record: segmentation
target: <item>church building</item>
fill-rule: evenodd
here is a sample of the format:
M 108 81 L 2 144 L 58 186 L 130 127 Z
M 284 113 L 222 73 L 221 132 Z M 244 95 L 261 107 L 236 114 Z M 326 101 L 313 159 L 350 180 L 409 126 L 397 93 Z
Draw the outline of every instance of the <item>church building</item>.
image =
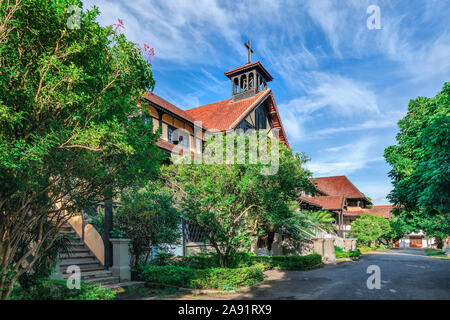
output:
M 161 129 L 161 135 L 156 144 L 167 154 L 178 153 L 180 149 L 190 152 L 194 155 L 202 153 L 204 144 L 208 137 L 206 132 L 228 132 L 240 129 L 244 131 L 251 129 L 256 130 L 265 130 L 268 136 L 272 136 L 274 129 L 278 129 L 279 141 L 289 147 L 288 139 L 285 133 L 272 90 L 266 85 L 274 79 L 259 61 L 255 62 L 250 62 L 250 53 L 253 52 L 248 41 L 245 45 L 248 50 L 248 62 L 241 66 L 225 72 L 224 74 L 230 81 L 230 95 L 228 99 L 189 109 L 184 110 L 174 105 L 163 98 L 151 92 L 146 93 L 144 101 L 150 113 L 150 118 L 146 118 L 145 121 L 152 121 L 154 130 Z M 182 248 L 177 247 L 175 254 L 184 255 L 190 247 L 197 249 L 203 245 L 203 230 L 195 224 L 188 223 L 183 220 L 183 244 Z M 174 135 L 175 130 L 183 134 Z
M 247 64 L 225 72 L 225 76 L 230 80 L 231 95 L 228 99 L 189 109 L 184 110 L 172 104 L 161 97 L 151 92 L 146 93 L 144 102 L 149 110 L 151 119 L 145 119 L 153 122 L 154 131 L 161 127 L 161 136 L 156 143 L 164 152 L 171 153 L 176 145 L 195 154 L 201 153 L 203 149 L 203 144 L 206 140 L 205 131 L 214 132 L 225 132 L 240 129 L 245 131 L 249 129 L 262 130 L 267 130 L 267 134 L 271 136 L 273 128 L 279 129 L 279 140 L 289 147 L 288 142 L 276 104 L 272 90 L 267 87 L 267 83 L 274 79 L 260 62 L 250 62 L 250 56 L 251 50 L 249 44 L 245 43 L 249 50 L 249 59 Z M 177 129 L 181 129 L 183 134 L 176 137 L 172 133 Z M 196 127 L 200 129 L 195 131 Z

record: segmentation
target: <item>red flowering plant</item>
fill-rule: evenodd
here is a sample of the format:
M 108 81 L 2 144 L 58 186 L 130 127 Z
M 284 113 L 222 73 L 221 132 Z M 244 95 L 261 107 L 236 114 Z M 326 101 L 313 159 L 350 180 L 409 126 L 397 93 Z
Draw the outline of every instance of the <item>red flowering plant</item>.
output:
M 125 28 L 123 22 L 123 20 L 119 18 L 118 19 L 118 23 L 116 23 L 112 25 L 114 28 L 114 32 L 120 32 L 120 28 L 126 29 Z
M 150 48 L 150 46 L 146 43 L 144 43 L 142 47 L 140 44 L 136 44 L 136 47 L 140 50 L 145 61 L 150 64 L 151 59 L 155 56 L 154 48 Z M 120 33 L 121 29 L 125 29 L 124 24 L 122 19 L 118 18 L 118 23 L 111 24 L 114 28 L 114 33 Z
M 144 59 L 145 60 L 149 63 L 150 63 L 151 59 L 154 58 L 155 55 L 154 48 L 150 48 L 148 44 L 144 43 L 142 47 L 140 44 L 137 44 L 137 48 L 141 51 Z

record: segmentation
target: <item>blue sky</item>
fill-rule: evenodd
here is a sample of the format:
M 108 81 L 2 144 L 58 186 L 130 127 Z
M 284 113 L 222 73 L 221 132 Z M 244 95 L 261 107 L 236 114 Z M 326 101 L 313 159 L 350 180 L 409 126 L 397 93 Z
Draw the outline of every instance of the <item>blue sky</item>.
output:
M 316 176 L 345 175 L 363 192 L 374 200 L 375 204 L 388 204 L 386 196 L 392 188 L 388 175 L 389 167 L 383 159 L 384 148 L 395 143 L 396 122 L 406 114 L 408 101 L 419 96 L 433 97 L 450 78 L 450 26 L 449 22 L 450 2 L 445 0 L 401 1 L 366 1 L 288 0 L 226 1 L 204 0 L 165 0 L 101 1 L 84 1 L 84 9 L 97 5 L 101 10 L 100 25 L 110 25 L 122 18 L 125 26 L 123 33 L 131 40 L 139 44 L 147 43 L 156 50 L 152 65 L 156 82 L 155 93 L 181 108 L 186 109 L 230 98 L 231 92 L 229 80 L 224 76 L 224 72 L 246 63 L 248 53 L 242 44 L 250 38 L 254 52 L 252 61 L 260 60 L 275 79 L 268 85 L 273 91 L 291 147 L 297 152 L 305 152 L 311 159 L 308 166 Z M 370 5 L 380 6 L 381 29 L 367 29 L 366 21 L 370 15 L 365 12 Z

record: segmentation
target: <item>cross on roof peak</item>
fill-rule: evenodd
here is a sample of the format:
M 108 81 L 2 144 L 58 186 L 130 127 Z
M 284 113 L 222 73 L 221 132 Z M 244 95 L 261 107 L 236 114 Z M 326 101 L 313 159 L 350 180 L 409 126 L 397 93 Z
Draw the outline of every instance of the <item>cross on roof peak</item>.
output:
M 252 48 L 251 50 L 251 44 L 249 39 L 245 44 L 244 42 L 244 44 L 248 51 L 248 63 L 252 62 L 251 61 L 251 53 L 255 52 L 253 50 Z

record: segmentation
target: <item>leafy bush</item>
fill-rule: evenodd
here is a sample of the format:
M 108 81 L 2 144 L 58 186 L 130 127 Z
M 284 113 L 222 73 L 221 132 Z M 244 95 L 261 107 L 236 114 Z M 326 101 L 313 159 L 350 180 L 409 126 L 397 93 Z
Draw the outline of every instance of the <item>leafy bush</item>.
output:
M 358 257 L 362 254 L 361 253 L 359 249 L 355 250 L 345 251 L 335 251 L 335 255 L 337 259 L 346 258 L 351 258 Z
M 275 256 L 271 257 L 270 262 L 271 266 L 276 268 L 288 270 L 306 270 L 318 265 L 322 264 L 322 257 L 318 254 L 315 253 L 304 256 Z
M 11 300 L 112 300 L 115 296 L 115 292 L 110 289 L 104 288 L 98 285 L 81 282 L 81 286 L 80 289 L 70 289 L 67 287 L 66 280 L 57 280 L 48 278 L 46 279 L 42 279 L 36 283 L 36 285 L 27 289 L 22 288 L 19 284 L 15 286 L 9 298 Z
M 263 280 L 263 276 L 264 266 L 258 264 L 249 267 L 229 269 L 231 268 L 218 268 L 196 269 L 185 267 L 172 265 L 160 266 L 148 265 L 139 267 L 139 279 L 148 282 L 158 283 L 164 285 L 168 285 L 191 288 L 197 288 L 201 289 L 208 288 L 236 287 L 254 284 Z
M 104 213 L 103 211 L 99 211 L 96 215 L 93 215 L 89 217 L 88 223 L 92 224 L 97 231 L 98 233 L 103 234 L 104 232 L 104 219 L 105 221 Z M 115 238 L 122 238 L 124 237 L 124 233 L 120 230 L 119 225 L 117 219 L 113 219 L 113 224 L 112 229 L 110 232 L 110 237 Z
M 159 283 L 165 285 L 169 285 L 181 287 L 191 287 L 191 282 L 196 276 L 199 270 L 188 267 L 177 266 L 173 265 L 158 266 L 150 265 L 145 266 L 140 266 L 138 273 L 138 279 L 148 282 Z
M 341 247 L 335 246 L 334 247 L 335 255 L 337 253 L 341 253 L 345 252 Z
M 231 268 L 215 268 L 203 269 L 198 272 L 196 279 L 193 279 L 191 283 L 194 288 L 215 288 L 232 287 L 249 286 L 262 281 L 264 277 L 263 273 L 264 269 L 264 265 L 256 264 L 250 267 L 246 267 L 230 269 Z
M 385 245 L 381 244 L 380 245 L 374 246 L 373 247 L 367 246 L 358 246 L 358 250 L 362 253 L 364 253 L 380 249 L 386 249 L 387 247 Z

